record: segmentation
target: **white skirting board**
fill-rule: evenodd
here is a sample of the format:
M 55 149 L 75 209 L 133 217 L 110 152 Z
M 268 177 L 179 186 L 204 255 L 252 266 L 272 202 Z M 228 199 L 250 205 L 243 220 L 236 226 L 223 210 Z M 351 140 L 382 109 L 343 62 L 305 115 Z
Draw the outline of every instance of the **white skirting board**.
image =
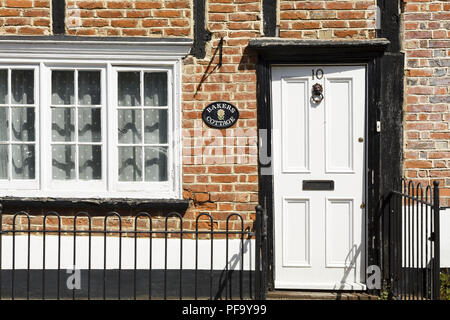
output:
M 229 239 L 228 244 L 228 270 L 241 270 L 243 251 L 243 270 L 254 270 L 255 240 L 244 240 L 243 250 L 241 250 L 241 239 Z M 74 269 L 74 244 L 72 236 L 61 236 L 60 251 L 60 269 Z M 47 235 L 45 239 L 45 269 L 58 269 L 58 235 Z M 15 269 L 27 269 L 28 263 L 28 235 L 16 235 L 15 240 Z M 30 269 L 43 269 L 43 236 L 30 236 Z M 104 236 L 91 236 L 91 269 L 104 269 Z M 134 269 L 135 259 L 135 239 L 122 237 L 121 260 L 121 269 L 126 270 Z M 77 236 L 76 241 L 75 269 L 88 269 L 89 265 L 88 236 Z M 106 237 L 106 269 L 119 269 L 119 237 Z M 226 244 L 226 239 L 215 239 L 213 243 L 213 270 L 225 270 L 227 261 Z M 196 240 L 183 239 L 182 269 L 195 269 L 196 259 Z M 148 269 L 150 265 L 150 240 L 147 238 L 137 239 L 137 269 Z M 167 269 L 180 269 L 180 239 L 167 239 Z M 165 239 L 154 239 L 152 241 L 152 269 L 165 269 Z M 211 240 L 198 240 L 198 270 L 207 270 L 211 269 Z M 12 268 L 12 250 L 13 240 L 11 235 L 2 235 L 1 268 L 7 270 Z

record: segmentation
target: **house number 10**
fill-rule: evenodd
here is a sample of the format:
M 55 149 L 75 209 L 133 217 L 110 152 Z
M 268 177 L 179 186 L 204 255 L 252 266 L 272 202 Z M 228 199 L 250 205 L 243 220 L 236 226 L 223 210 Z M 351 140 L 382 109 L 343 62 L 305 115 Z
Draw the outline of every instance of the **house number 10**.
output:
M 320 80 L 323 78 L 324 74 L 324 73 L 323 69 L 316 69 L 318 70 L 312 69 L 312 80 L 315 80 L 316 77 L 319 81 Z

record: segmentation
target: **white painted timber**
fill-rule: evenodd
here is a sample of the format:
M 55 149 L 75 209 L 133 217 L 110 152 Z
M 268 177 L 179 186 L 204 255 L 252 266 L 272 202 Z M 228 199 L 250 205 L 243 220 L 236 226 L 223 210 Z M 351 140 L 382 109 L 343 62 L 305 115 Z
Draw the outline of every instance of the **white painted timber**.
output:
M 365 237 L 364 200 L 364 172 L 366 84 L 366 66 L 347 65 L 343 66 L 272 66 L 273 159 L 274 191 L 275 289 L 314 289 L 365 290 L 365 254 L 364 241 Z M 334 190 L 318 191 L 302 190 L 303 180 L 334 180 Z M 311 100 L 312 86 L 317 83 L 322 86 L 324 99 L 318 104 Z
M 45 239 L 45 269 L 58 269 L 58 251 L 61 259 L 60 269 L 73 269 L 74 264 L 76 269 L 89 269 L 89 236 L 76 236 L 76 252 L 75 265 L 73 260 L 74 244 L 73 236 L 61 236 L 60 248 L 58 244 L 58 235 L 47 235 Z M 241 270 L 242 258 L 243 253 L 243 270 L 254 270 L 255 240 L 244 240 L 243 250 L 241 250 L 241 239 L 228 239 L 228 259 L 227 259 L 225 239 L 214 239 L 213 244 L 213 270 L 225 270 L 228 262 L 228 270 Z M 135 247 L 135 242 L 134 238 L 106 237 L 106 269 L 119 269 L 119 246 L 121 240 L 121 270 L 134 269 Z M 27 269 L 28 263 L 28 236 L 18 234 L 15 238 L 15 269 Z M 91 236 L 91 269 L 103 269 L 105 253 L 104 247 L 105 241 L 103 236 Z M 30 236 L 30 269 L 43 269 L 43 247 L 44 236 Z M 150 268 L 150 239 L 140 237 L 137 241 L 137 269 L 146 269 Z M 155 238 L 152 241 L 152 269 L 165 269 L 165 239 Z M 196 257 L 195 240 L 183 239 L 182 267 L 186 270 L 195 270 Z M 167 269 L 180 269 L 180 239 L 167 239 Z M 198 240 L 198 270 L 211 270 L 211 240 Z M 2 235 L 1 270 L 7 270 L 12 268 L 13 258 L 13 236 Z

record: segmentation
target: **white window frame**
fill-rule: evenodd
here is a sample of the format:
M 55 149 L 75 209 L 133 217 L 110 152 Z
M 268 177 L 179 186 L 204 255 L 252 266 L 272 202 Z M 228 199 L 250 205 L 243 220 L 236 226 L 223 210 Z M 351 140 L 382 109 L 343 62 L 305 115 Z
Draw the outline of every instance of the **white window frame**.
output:
M 39 80 L 39 69 L 36 65 L 16 64 L 13 65 L 1 63 L 0 65 L 0 69 L 8 69 L 8 103 L 2 106 L 8 106 L 9 139 L 8 171 L 9 180 L 0 179 L 0 189 L 8 188 L 29 190 L 33 190 L 39 188 L 40 173 L 39 166 L 40 161 L 39 157 L 40 147 L 39 129 L 40 127 L 39 123 L 40 105 L 40 93 L 38 88 Z M 12 141 L 11 131 L 12 123 L 11 119 L 12 119 L 11 109 L 15 107 L 25 107 L 28 105 L 12 104 L 11 70 L 34 70 L 34 104 L 33 106 L 35 110 L 35 143 L 34 141 L 35 149 L 35 179 L 26 179 L 21 180 L 17 179 L 13 180 L 12 177 L 11 159 L 12 155 L 11 149 L 11 145 L 16 143 Z M 19 144 L 27 144 L 26 142 L 18 143 Z
M 44 80 L 41 83 L 41 90 L 42 94 L 41 103 L 42 107 L 40 116 L 42 124 L 48 124 L 43 126 L 40 133 L 42 144 L 42 150 L 41 154 L 42 164 L 42 184 L 45 189 L 71 191 L 91 189 L 94 190 L 107 190 L 107 186 L 106 182 L 108 177 L 107 166 L 109 160 L 106 156 L 106 150 L 108 147 L 108 142 L 106 129 L 107 123 L 106 118 L 108 105 L 106 99 L 107 94 L 106 89 L 106 70 L 105 66 L 99 65 L 81 65 L 44 64 L 42 72 Z M 102 180 L 56 180 L 52 179 L 52 130 L 51 125 L 52 121 L 51 106 L 51 97 L 52 83 L 51 79 L 53 70 L 70 71 L 83 71 L 87 70 L 96 71 L 101 71 L 101 120 L 102 150 Z M 74 120 L 75 126 L 74 136 L 79 136 L 76 132 L 79 129 L 77 125 L 78 121 L 76 115 Z M 75 158 L 75 171 L 78 172 L 78 160 Z M 74 100 L 77 101 L 78 92 L 74 90 Z M 74 81 L 78 79 L 75 76 Z M 63 104 L 58 107 L 64 107 Z M 75 89 L 77 85 L 75 82 Z
M 31 186 L 26 186 L 20 181 L 0 183 L 0 197 L 6 197 L 92 199 L 182 199 L 181 178 L 181 59 L 187 55 L 193 42 L 182 38 L 169 41 L 159 39 L 151 39 L 144 41 L 125 41 L 53 40 L 49 39 L 41 40 L 0 39 L 0 65 L 21 68 L 35 68 L 36 148 L 36 178 Z M 168 71 L 169 133 L 168 182 L 118 182 L 117 124 L 117 80 L 117 70 L 134 70 L 147 71 Z M 84 70 L 89 69 L 102 70 L 102 140 L 107 144 L 102 144 L 102 181 L 52 181 L 51 150 L 51 112 L 50 108 L 51 88 L 51 68 Z
M 154 192 L 164 192 L 164 190 L 173 188 L 173 181 L 175 176 L 176 168 L 175 163 L 177 162 L 174 155 L 175 144 L 172 142 L 175 140 L 174 133 L 175 129 L 178 129 L 176 125 L 172 120 L 174 119 L 173 96 L 173 73 L 171 69 L 158 67 L 149 67 L 143 68 L 132 66 L 114 66 L 111 84 L 118 84 L 118 72 L 134 71 L 139 72 L 167 72 L 168 76 L 168 82 L 167 86 L 168 92 L 168 139 L 169 153 L 167 157 L 168 161 L 168 181 L 164 182 L 129 182 L 119 181 L 118 172 L 118 161 L 112 161 L 113 187 L 114 190 L 123 191 L 135 191 L 137 186 L 140 188 L 143 187 L 147 190 Z M 115 111 L 113 115 L 109 114 L 108 123 L 118 123 L 117 117 L 119 108 L 128 109 L 134 107 L 118 107 L 118 92 L 114 88 L 110 88 L 112 103 L 110 104 Z M 110 148 L 109 158 L 113 158 L 118 160 L 118 137 L 117 132 L 109 132 L 109 136 L 114 139 L 112 145 L 116 147 Z M 143 83 L 141 83 L 141 106 L 143 103 Z M 142 170 L 142 174 L 145 178 L 145 168 L 143 165 Z M 144 136 L 144 128 L 142 128 L 142 133 Z M 158 109 L 158 107 L 152 107 L 152 109 Z M 140 116 L 144 119 L 144 113 Z M 144 81 L 141 77 L 140 81 Z M 142 110 L 142 107 L 137 108 Z M 141 155 L 144 157 L 144 153 Z

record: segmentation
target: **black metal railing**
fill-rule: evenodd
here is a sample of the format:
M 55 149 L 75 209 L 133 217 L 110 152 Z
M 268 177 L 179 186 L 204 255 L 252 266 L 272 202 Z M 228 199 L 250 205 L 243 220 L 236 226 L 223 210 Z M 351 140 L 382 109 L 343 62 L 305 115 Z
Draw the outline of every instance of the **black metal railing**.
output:
M 431 299 L 436 300 L 440 298 L 440 254 L 439 231 L 439 184 L 436 180 L 432 186 L 424 186 L 403 180 L 382 199 L 381 208 L 382 246 L 381 244 L 382 253 L 381 257 L 382 261 L 384 288 L 392 299 L 413 300 Z
M 133 216 L 125 217 L 116 212 L 110 212 L 102 216 L 93 216 L 86 212 L 79 212 L 69 218 L 54 211 L 38 216 L 22 211 L 11 214 L 4 213 L 0 204 L 0 299 L 195 299 L 265 299 L 265 277 L 263 273 L 267 264 L 264 257 L 266 239 L 262 232 L 265 225 L 264 210 L 258 205 L 255 221 L 246 221 L 242 215 L 235 213 L 216 221 L 210 213 L 200 213 L 195 220 L 188 221 L 178 213 L 173 212 L 164 217 L 156 218 L 144 211 Z

